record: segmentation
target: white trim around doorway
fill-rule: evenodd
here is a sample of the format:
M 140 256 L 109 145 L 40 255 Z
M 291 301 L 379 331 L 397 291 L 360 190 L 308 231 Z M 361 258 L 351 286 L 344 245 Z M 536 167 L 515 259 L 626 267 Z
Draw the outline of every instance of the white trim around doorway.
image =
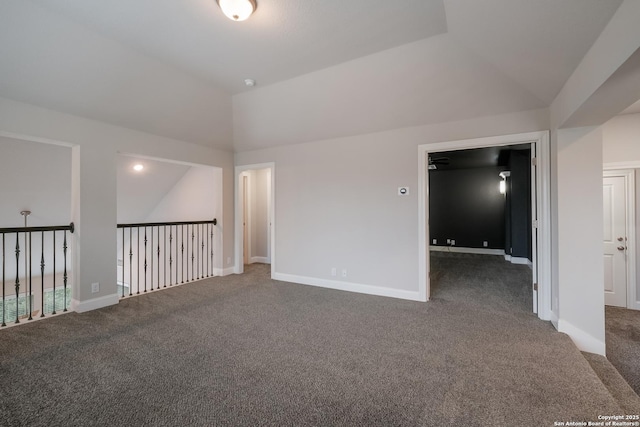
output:
M 427 300 L 429 293 L 429 257 L 428 200 L 428 178 L 427 161 L 428 153 L 434 152 L 533 143 L 536 147 L 537 165 L 536 184 L 538 201 L 536 205 L 537 213 L 538 243 L 537 251 L 538 285 L 538 317 L 543 320 L 550 320 L 557 326 L 558 317 L 552 307 L 551 262 L 551 224 L 550 195 L 550 158 L 549 135 L 548 131 L 535 132 L 470 139 L 423 144 L 418 146 L 418 163 L 419 179 L 418 183 L 419 277 L 419 294 L 421 300 Z
M 235 167 L 235 190 L 234 194 L 235 202 L 235 229 L 234 238 L 235 244 L 233 273 L 240 274 L 244 273 L 243 256 L 243 228 L 242 226 L 244 201 L 242 195 L 242 182 L 241 178 L 244 172 L 253 170 L 270 169 L 270 185 L 268 193 L 268 213 L 269 231 L 268 240 L 270 248 L 271 277 L 273 278 L 275 270 L 276 255 L 275 252 L 275 176 L 275 162 L 264 163 L 238 166 Z

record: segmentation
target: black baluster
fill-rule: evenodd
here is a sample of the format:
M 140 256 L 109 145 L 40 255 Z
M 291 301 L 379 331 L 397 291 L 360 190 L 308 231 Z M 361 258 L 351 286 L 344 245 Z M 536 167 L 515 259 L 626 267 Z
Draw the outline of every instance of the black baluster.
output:
M 208 255 L 209 249 L 209 241 L 208 237 L 209 229 L 209 225 L 207 222 L 206 227 L 206 233 L 204 234 L 204 238 L 206 241 L 206 252 Z M 203 258 L 207 259 L 206 260 L 206 277 L 210 277 L 209 261 L 209 257 L 207 256 Z
M 166 277 L 167 270 L 166 261 L 166 253 L 167 249 L 166 240 L 166 224 L 163 228 L 163 247 L 164 251 L 163 264 L 163 269 L 164 281 L 163 279 L 164 286 L 162 286 L 166 288 L 167 284 Z
M 140 231 L 138 226 L 137 229 L 137 294 L 141 293 L 140 292 L 140 255 L 139 251 L 140 247 Z
M 211 250 L 210 255 L 211 261 L 211 265 L 212 271 L 214 266 L 213 261 L 214 250 L 213 239 L 214 234 L 213 230 L 213 226 L 211 229 L 210 240 L 211 244 L 210 246 Z
M 157 256 L 157 275 L 158 287 L 156 288 L 160 289 L 160 252 L 161 254 L 160 247 L 160 230 L 158 227 L 158 237 Z
M 184 237 L 184 223 L 181 227 L 182 231 L 181 251 L 181 261 L 182 265 L 181 272 L 182 279 L 181 283 L 184 283 Z
M 64 232 L 63 251 L 64 266 L 63 275 L 63 281 L 64 295 L 63 293 L 64 307 L 63 312 L 67 312 L 67 281 L 68 277 L 67 272 L 67 231 L 65 230 Z
M 122 228 L 122 257 L 123 255 L 122 262 L 122 296 L 124 299 L 125 293 L 125 228 Z
M 15 250 L 16 258 L 16 279 L 15 283 L 16 297 L 16 324 L 20 323 L 19 318 L 19 291 L 20 287 L 19 276 L 19 256 L 20 252 L 19 241 L 19 233 L 16 233 L 16 246 Z
M 169 238 L 169 255 L 170 253 L 169 260 L 169 285 L 171 286 L 173 285 L 172 272 L 172 266 L 173 260 L 172 255 L 173 251 L 172 247 L 173 235 L 173 226 L 169 226 L 170 235 Z
M 45 317 L 44 294 L 44 271 L 45 267 L 44 250 L 44 230 L 41 234 L 41 289 L 41 316 L 39 317 Z
M 147 292 L 147 227 L 145 225 L 144 229 L 145 231 L 144 238 L 144 292 Z
M 132 274 L 133 268 L 132 259 L 133 255 L 132 248 L 132 228 L 134 227 L 129 227 L 130 231 L 130 249 L 129 253 L 130 263 L 130 280 L 129 287 L 130 291 L 129 296 L 132 296 Z
M 28 259 L 28 286 L 25 288 L 28 292 L 28 297 L 27 295 L 26 301 L 28 305 L 29 311 L 29 315 L 28 320 L 32 320 L 32 234 L 30 231 L 28 234 L 29 237 L 28 254 L 25 255 L 25 259 Z M 26 234 L 25 237 L 26 239 Z
M 5 273 L 6 269 L 5 252 L 5 233 L 2 233 L 2 311 L 2 322 L 1 326 L 4 327 L 6 326 L 5 318 L 6 316 L 5 293 Z
M 194 251 L 195 249 L 197 254 L 197 250 L 195 247 L 195 234 L 193 229 L 195 225 L 192 225 L 191 229 L 192 233 L 191 237 L 192 241 L 191 252 L 191 261 L 192 265 L 191 276 L 191 280 L 195 279 L 194 278 Z
M 205 244 L 203 239 L 201 239 L 200 234 L 204 234 L 204 230 L 200 230 L 205 226 L 201 225 L 199 229 L 199 236 L 199 240 L 201 244 L 201 256 L 200 277 L 203 278 L 206 276 L 203 273 L 205 256 L 204 255 Z
M 56 251 L 56 231 L 54 231 L 53 234 L 53 309 L 52 314 L 56 315 Z
M 150 255 L 151 260 L 150 267 L 151 290 L 153 291 L 154 290 L 153 271 L 154 271 L 153 266 L 153 258 L 154 238 L 153 240 L 154 234 L 154 228 L 152 225 L 151 230 L 151 240 L 150 251 L 151 257 Z

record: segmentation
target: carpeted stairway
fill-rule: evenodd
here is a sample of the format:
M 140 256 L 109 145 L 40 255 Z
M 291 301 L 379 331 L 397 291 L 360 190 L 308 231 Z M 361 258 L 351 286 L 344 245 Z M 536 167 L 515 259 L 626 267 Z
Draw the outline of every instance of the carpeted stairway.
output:
M 433 257 L 433 300 L 427 304 L 271 281 L 268 266 L 252 264 L 244 275 L 210 279 L 122 301 L 119 305 L 82 314 L 75 313 L 0 331 L 0 426 L 211 426 L 215 425 L 434 426 L 552 426 L 555 421 L 596 421 L 598 415 L 625 413 L 569 339 L 532 315 L 525 267 L 511 265 L 496 257 L 443 255 Z
M 616 307 L 607 306 L 605 309 L 606 323 L 606 345 L 607 357 L 638 395 L 640 393 L 640 311 L 632 310 Z

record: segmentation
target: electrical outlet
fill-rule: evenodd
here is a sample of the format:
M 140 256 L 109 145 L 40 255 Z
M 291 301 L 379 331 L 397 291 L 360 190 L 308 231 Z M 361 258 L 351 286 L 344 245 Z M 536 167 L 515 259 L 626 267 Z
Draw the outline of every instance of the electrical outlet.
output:
M 342 277 L 345 278 L 347 277 L 347 270 L 348 269 L 344 268 L 342 270 Z
M 332 267 L 331 270 L 331 276 L 335 277 L 337 274 L 337 269 L 336 267 Z
M 231 264 L 231 257 L 227 257 L 227 264 Z
M 100 291 L 100 287 L 99 282 L 96 282 L 91 284 L 91 289 L 92 293 L 98 293 Z
M 437 245 L 437 239 L 432 239 L 432 243 L 433 245 Z
M 455 244 L 455 240 L 453 239 L 452 238 L 450 242 L 451 246 L 454 246 Z
M 447 239 L 446 242 L 448 245 L 451 244 L 451 239 Z
M 488 247 L 488 241 L 483 241 L 483 247 Z

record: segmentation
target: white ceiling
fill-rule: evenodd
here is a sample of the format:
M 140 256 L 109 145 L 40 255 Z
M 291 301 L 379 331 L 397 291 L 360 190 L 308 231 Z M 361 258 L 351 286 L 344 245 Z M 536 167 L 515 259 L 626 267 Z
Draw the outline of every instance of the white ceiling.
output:
M 208 80 L 231 93 L 237 93 L 245 89 L 244 78 L 254 78 L 261 85 L 267 85 L 372 53 L 438 34 L 446 31 L 446 18 L 442 0 L 350 0 L 346 1 L 308 0 L 258 0 L 258 8 L 251 18 L 244 22 L 232 22 L 222 14 L 215 0 L 31 0 L 39 5 L 68 17 L 107 37 L 118 41 L 146 55 L 160 59 Z
M 548 106 L 621 3 L 621 0 L 303 0 L 258 0 L 258 11 L 247 22 L 233 22 L 224 17 L 214 0 L 1 0 L 0 9 L 0 96 L 155 134 L 217 148 L 241 150 L 407 126 L 441 122 Z M 322 124 L 311 115 L 325 102 L 325 108 L 349 114 L 357 108 L 359 116 L 349 124 L 336 112 L 328 112 Z M 250 90 L 242 85 L 245 78 L 257 79 L 258 86 Z

